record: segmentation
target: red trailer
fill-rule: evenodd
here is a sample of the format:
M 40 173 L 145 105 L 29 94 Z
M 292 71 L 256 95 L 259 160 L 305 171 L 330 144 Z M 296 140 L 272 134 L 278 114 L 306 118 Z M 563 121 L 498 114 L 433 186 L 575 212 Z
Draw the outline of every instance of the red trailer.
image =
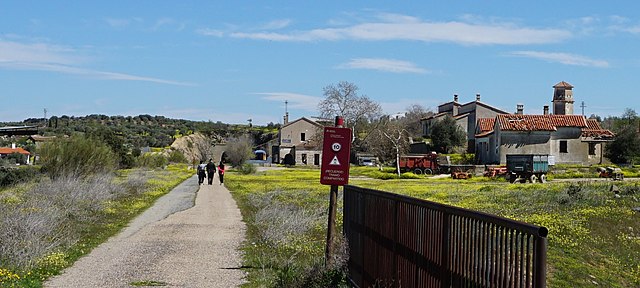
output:
M 406 172 L 411 171 L 416 174 L 432 174 L 440 172 L 440 167 L 438 163 L 438 155 L 434 152 L 430 154 L 422 154 L 404 155 L 399 158 L 399 165 L 401 172 Z

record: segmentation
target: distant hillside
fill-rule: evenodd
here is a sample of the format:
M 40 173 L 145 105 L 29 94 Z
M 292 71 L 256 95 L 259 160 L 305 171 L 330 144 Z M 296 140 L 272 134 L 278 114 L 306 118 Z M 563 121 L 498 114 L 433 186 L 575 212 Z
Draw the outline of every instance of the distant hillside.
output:
M 50 136 L 72 135 L 79 133 L 85 133 L 89 134 L 97 129 L 105 127 L 124 137 L 124 142 L 133 147 L 166 147 L 172 144 L 175 138 L 185 135 L 189 135 L 198 132 L 210 137 L 215 141 L 223 141 L 228 138 L 233 137 L 250 132 L 254 137 L 256 144 L 261 144 L 264 139 L 272 139 L 280 124 L 270 124 L 265 127 L 249 127 L 248 125 L 226 124 L 219 121 L 215 122 L 195 121 L 180 119 L 173 119 L 162 116 L 141 115 L 135 116 L 111 116 L 94 114 L 85 116 L 53 116 L 48 119 L 42 118 L 30 118 L 20 122 L 0 123 L 0 127 L 14 125 L 28 125 L 39 126 L 39 135 Z

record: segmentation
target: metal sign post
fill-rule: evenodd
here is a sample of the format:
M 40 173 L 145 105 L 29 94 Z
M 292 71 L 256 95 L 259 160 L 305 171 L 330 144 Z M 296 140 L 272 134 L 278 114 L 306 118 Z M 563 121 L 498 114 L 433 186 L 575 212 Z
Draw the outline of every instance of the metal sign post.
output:
M 334 244 L 336 225 L 336 214 L 338 186 L 348 184 L 349 172 L 349 164 L 351 140 L 351 129 L 347 128 L 342 128 L 343 124 L 343 120 L 341 116 L 336 116 L 335 123 L 335 127 L 325 127 L 323 145 L 320 183 L 326 185 L 331 185 L 329 204 L 329 209 L 326 246 L 325 251 L 325 263 L 328 267 L 333 265 L 332 256 L 334 253 Z

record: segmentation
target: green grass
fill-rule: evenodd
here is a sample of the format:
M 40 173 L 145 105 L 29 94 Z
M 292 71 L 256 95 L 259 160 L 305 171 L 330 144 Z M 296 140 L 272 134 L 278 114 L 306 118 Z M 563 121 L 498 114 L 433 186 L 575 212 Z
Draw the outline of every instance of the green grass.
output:
M 616 197 L 610 190 L 611 182 L 526 184 L 509 184 L 502 181 L 492 181 L 482 177 L 475 177 L 469 180 L 437 179 L 422 176 L 416 179 L 392 179 L 386 180 L 374 179 L 377 173 L 385 173 L 369 167 L 357 167 L 350 172 L 353 177 L 348 184 L 397 193 L 437 202 L 494 214 L 547 227 L 549 231 L 548 265 L 547 278 L 548 287 L 592 287 L 596 285 L 603 287 L 640 287 L 640 214 L 631 209 L 640 206 L 640 184 L 617 182 L 621 197 Z M 287 169 L 250 175 L 229 174 L 226 182 L 241 206 L 245 219 L 251 215 L 250 207 L 242 204 L 249 194 L 273 191 L 283 191 L 280 201 L 302 206 L 327 206 L 329 186 L 319 185 L 319 169 Z M 260 277 L 267 277 L 249 268 L 249 283 L 246 287 L 267 287 Z M 322 248 L 324 234 L 322 230 L 317 235 L 316 250 Z M 251 266 L 251 249 L 245 251 L 245 263 Z M 252 237 L 250 228 L 247 242 Z M 322 253 L 318 253 L 316 257 L 322 257 Z M 339 224 L 342 218 L 339 212 Z
M 0 267 L 0 287 L 42 287 L 42 283 L 49 277 L 58 274 L 65 268 L 71 265 L 78 259 L 117 233 L 128 224 L 131 220 L 153 204 L 158 198 L 193 175 L 193 170 L 187 170 L 185 165 L 170 165 L 166 170 L 147 171 L 148 183 L 147 189 L 142 193 L 128 196 L 110 202 L 95 223 L 87 223 L 79 241 L 75 244 L 62 250 L 51 253 L 39 260 L 36 266 L 26 271 L 15 271 L 8 267 Z M 123 181 L 133 170 L 122 170 L 118 172 L 119 178 L 115 181 Z M 0 193 L 6 193 L 6 190 Z

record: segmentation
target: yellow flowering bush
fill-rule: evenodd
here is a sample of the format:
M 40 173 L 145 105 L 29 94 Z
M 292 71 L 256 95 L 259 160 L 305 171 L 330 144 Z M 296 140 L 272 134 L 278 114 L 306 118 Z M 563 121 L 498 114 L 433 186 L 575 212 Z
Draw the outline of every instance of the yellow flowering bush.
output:
M 9 270 L 4 268 L 0 268 L 0 284 L 11 282 L 13 281 L 20 280 L 21 277 L 17 274 Z

